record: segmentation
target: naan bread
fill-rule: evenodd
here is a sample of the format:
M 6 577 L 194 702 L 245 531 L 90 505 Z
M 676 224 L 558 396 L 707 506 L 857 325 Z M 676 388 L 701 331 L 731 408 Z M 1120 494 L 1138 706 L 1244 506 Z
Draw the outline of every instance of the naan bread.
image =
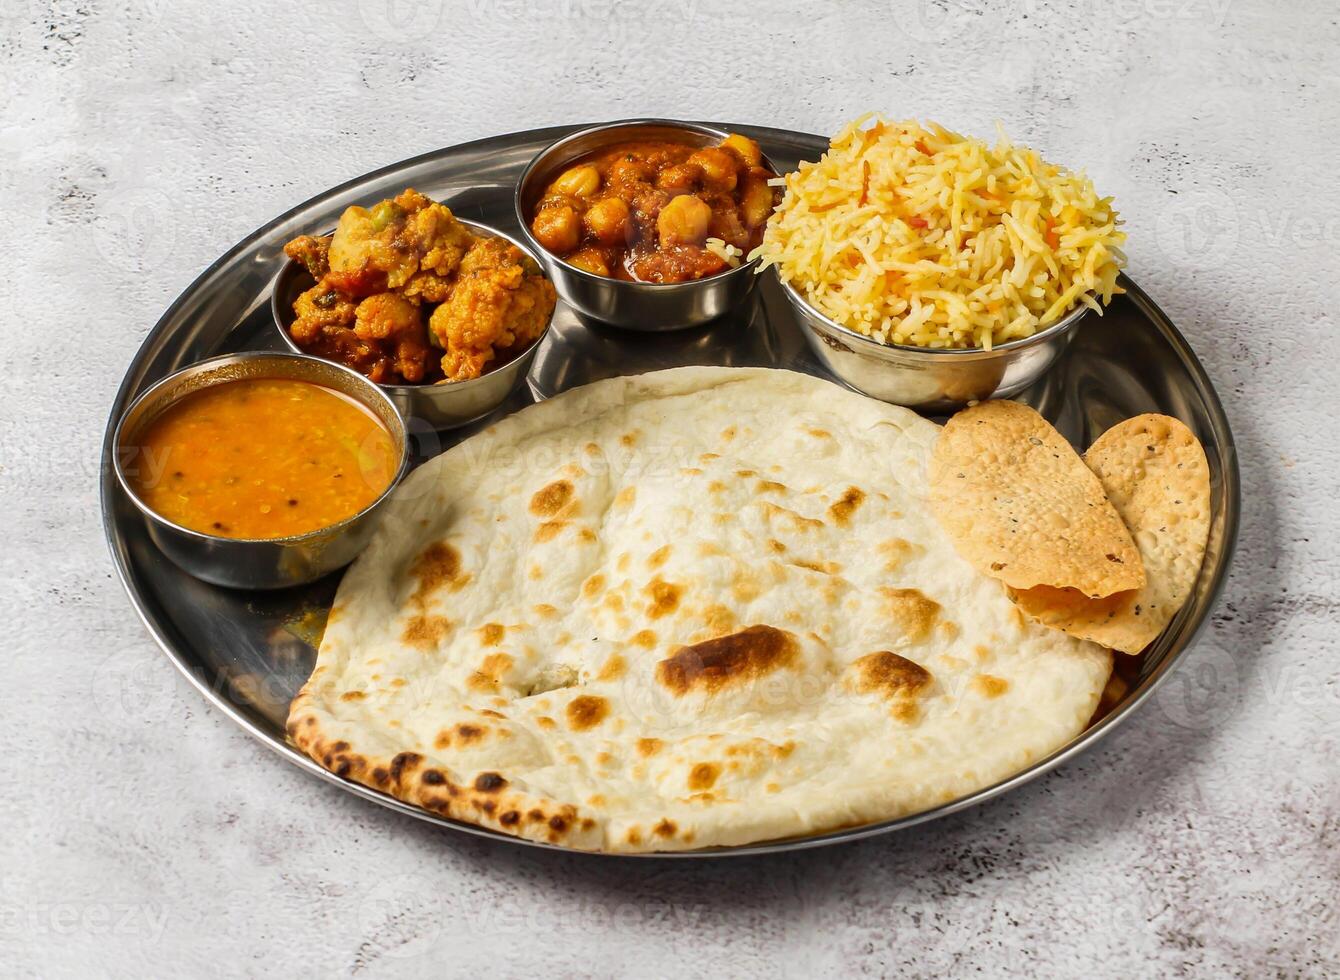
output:
M 332 771 L 438 813 L 532 839 L 608 851 L 677 850 L 809 834 L 916 812 L 989 786 L 1058 748 L 1082 730 L 1097 704 L 1113 662 L 1107 650 L 1025 621 L 995 582 L 959 558 L 927 508 L 926 465 L 939 428 L 909 411 L 864 398 L 807 375 L 764 369 L 686 368 L 595 383 L 517 413 L 421 467 L 399 488 L 374 541 L 342 581 L 312 676 L 292 705 L 288 729 L 295 743 Z

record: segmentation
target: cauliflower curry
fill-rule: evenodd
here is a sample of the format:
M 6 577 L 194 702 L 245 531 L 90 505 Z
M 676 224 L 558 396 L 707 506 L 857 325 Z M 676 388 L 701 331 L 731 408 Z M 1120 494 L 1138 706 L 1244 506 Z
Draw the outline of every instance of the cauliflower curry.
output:
M 381 384 L 413 384 L 474 379 L 524 350 L 542 333 L 556 304 L 556 292 L 531 258 L 505 239 L 477 237 L 447 209 L 411 188 L 370 208 L 352 207 L 345 210 L 332 237 L 299 236 L 285 246 L 285 254 L 304 265 L 317 283 L 296 299 L 290 334 L 303 351 L 345 364 Z

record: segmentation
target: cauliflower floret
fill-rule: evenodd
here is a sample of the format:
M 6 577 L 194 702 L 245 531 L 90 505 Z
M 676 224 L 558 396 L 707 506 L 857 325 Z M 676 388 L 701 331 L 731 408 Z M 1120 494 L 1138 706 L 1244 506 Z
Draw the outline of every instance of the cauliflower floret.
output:
M 490 362 L 526 347 L 543 331 L 557 301 L 554 287 L 536 271 L 528 274 L 525 257 L 516 247 L 501 239 L 478 240 L 460 263 L 457 281 L 448 299 L 434 311 L 429 326 L 445 352 L 441 364 L 448 380 L 466 380 L 479 377 Z

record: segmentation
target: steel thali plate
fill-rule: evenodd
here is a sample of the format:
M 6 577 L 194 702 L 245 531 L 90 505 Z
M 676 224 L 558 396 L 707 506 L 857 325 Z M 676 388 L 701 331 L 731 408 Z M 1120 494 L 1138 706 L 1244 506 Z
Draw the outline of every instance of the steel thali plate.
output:
M 271 284 L 283 261 L 282 245 L 296 234 L 324 232 L 350 204 L 370 204 L 412 185 L 462 216 L 514 233 L 512 196 L 515 179 L 536 152 L 579 126 L 567 126 L 512 134 L 441 149 L 376 171 L 323 193 L 258 229 L 210 266 L 173 302 L 140 348 L 114 401 L 102 454 L 101 494 L 104 526 L 115 565 L 136 610 L 164 653 L 208 701 L 287 761 L 375 803 L 454 829 L 527 846 L 553 848 L 438 816 L 334 775 L 288 744 L 283 729 L 289 703 L 309 675 L 315 658 L 312 627 L 332 601 L 339 574 L 306 587 L 277 593 L 234 592 L 194 580 L 167 561 L 149 541 L 142 519 L 117 486 L 111 467 L 111 428 L 135 396 L 164 375 L 211 354 L 280 347 L 268 306 Z M 1115 299 L 1103 318 L 1087 317 L 1059 365 L 1017 398 L 1034 406 L 1077 446 L 1084 448 L 1113 423 L 1144 412 L 1162 412 L 1183 420 L 1204 444 L 1213 478 L 1210 544 L 1194 593 L 1162 636 L 1139 658 L 1117 656 L 1118 668 L 1130 685 L 1124 697 L 1071 742 L 1012 777 L 955 801 L 908 817 L 801 838 L 728 848 L 637 857 L 739 856 L 824 845 L 893 831 L 964 809 L 1021 785 L 1096 743 L 1133 712 L 1190 647 L 1212 608 L 1228 571 L 1239 519 L 1239 479 L 1231 432 L 1219 398 L 1192 349 L 1162 311 L 1130 280 L 1122 279 L 1128 293 Z M 673 333 L 629 333 L 581 320 L 561 303 L 525 385 L 492 416 L 454 432 L 438 433 L 410 422 L 416 456 L 427 458 L 528 403 L 603 378 L 685 365 L 772 366 L 828 377 L 812 356 L 777 282 L 767 275 L 744 306 L 711 325 Z M 760 140 L 766 153 L 783 171 L 819 156 L 827 146 L 821 137 L 759 127 L 731 126 Z

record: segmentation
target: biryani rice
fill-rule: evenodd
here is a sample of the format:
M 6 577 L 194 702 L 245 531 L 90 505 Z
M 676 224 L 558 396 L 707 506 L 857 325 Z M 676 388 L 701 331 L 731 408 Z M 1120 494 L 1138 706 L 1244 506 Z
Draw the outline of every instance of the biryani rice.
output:
M 1120 246 L 1126 240 L 1110 198 L 1100 198 L 1087 177 L 1044 162 L 1034 150 L 1012 144 L 1002 131 L 994 148 L 931 123 L 893 122 L 867 115 L 843 128 L 818 163 L 805 163 L 783 179 L 786 195 L 767 226 L 763 242 L 750 256 L 772 267 L 828 318 L 882 343 L 934 348 L 988 348 L 1035 334 L 1082 304 L 1098 312 L 1120 289 L 1115 282 L 1126 260 Z

